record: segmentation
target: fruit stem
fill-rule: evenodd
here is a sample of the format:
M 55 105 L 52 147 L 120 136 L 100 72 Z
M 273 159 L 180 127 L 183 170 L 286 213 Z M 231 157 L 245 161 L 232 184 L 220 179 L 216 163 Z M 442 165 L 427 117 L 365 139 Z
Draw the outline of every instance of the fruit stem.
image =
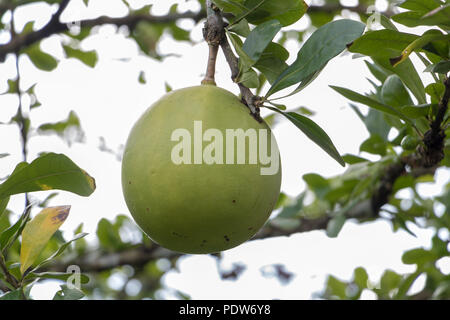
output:
M 219 46 L 224 36 L 224 24 L 222 20 L 218 16 L 216 13 L 217 7 L 209 0 L 206 1 L 207 11 L 207 19 L 204 26 L 203 31 L 203 36 L 209 47 L 209 54 L 206 73 L 204 79 L 202 80 L 202 84 L 216 85 L 215 80 L 215 71 L 217 55 Z

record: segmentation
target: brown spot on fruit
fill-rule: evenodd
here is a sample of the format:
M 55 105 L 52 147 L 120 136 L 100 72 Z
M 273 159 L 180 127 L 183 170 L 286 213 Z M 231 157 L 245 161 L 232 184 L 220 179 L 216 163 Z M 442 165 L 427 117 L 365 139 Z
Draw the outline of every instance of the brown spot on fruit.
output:
M 228 242 L 230 241 L 229 237 L 226 235 L 224 235 L 224 239 Z
M 236 203 L 236 200 L 233 199 L 232 202 L 235 203 Z
M 254 227 L 249 227 L 248 230 L 252 230 L 253 228 Z

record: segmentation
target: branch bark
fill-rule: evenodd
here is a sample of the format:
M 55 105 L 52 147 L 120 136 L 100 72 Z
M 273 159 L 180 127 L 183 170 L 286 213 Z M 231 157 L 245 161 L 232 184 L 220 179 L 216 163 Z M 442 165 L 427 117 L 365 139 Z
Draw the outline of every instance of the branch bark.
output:
M 110 24 L 118 26 L 127 26 L 131 31 L 141 21 L 158 24 L 169 23 L 177 21 L 181 19 L 191 19 L 197 22 L 204 18 L 206 15 L 204 11 L 194 12 L 187 11 L 189 12 L 182 13 L 170 14 L 162 16 L 158 16 L 143 14 L 134 14 L 118 18 L 103 16 L 98 18 L 79 21 L 80 27 L 92 27 L 102 25 Z M 42 29 L 22 35 L 18 35 L 8 43 L 0 46 L 0 62 L 5 60 L 7 54 L 12 53 L 17 53 L 22 49 L 42 40 L 54 34 L 65 32 L 69 30 L 69 25 L 60 22 L 59 18 L 62 12 L 59 9 L 52 17 L 50 20 Z

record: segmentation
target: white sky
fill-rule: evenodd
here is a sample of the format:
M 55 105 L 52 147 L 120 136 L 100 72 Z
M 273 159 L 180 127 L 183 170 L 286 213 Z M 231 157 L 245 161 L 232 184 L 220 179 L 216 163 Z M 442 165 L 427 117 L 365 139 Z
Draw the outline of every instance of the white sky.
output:
M 61 60 L 57 69 L 49 73 L 36 70 L 27 57 L 20 60 L 23 90 L 37 82 L 36 93 L 43 106 L 31 112 L 32 127 L 36 128 L 43 123 L 60 121 L 66 118 L 70 110 L 76 110 L 86 134 L 86 143 L 74 145 L 70 148 L 57 136 L 33 136 L 29 143 L 29 160 L 33 160 L 40 151 L 62 152 L 95 177 L 98 188 L 90 198 L 83 198 L 63 191 L 52 201 L 52 205 L 72 204 L 70 217 L 62 227 L 68 239 L 76 226 L 83 222 L 89 239 L 94 241 L 97 222 L 102 218 L 112 219 L 118 214 L 129 214 L 122 196 L 120 181 L 120 164 L 113 155 L 99 151 L 99 138 L 104 137 L 108 146 L 114 150 L 124 143 L 133 124 L 149 105 L 163 95 L 165 81 L 175 89 L 200 84 L 207 57 L 207 46 L 201 39 L 201 24 L 193 27 L 192 38 L 198 43 L 193 46 L 165 37 L 159 47 L 161 53 L 175 53 L 182 56 L 167 58 L 161 63 L 139 55 L 136 44 L 121 34 L 116 34 L 114 26 L 104 26 L 83 42 L 83 49 L 98 51 L 99 61 L 94 70 L 73 59 L 65 60 L 57 36 L 44 40 L 41 48 Z M 309 299 L 323 288 L 326 275 L 331 274 L 347 280 L 358 265 L 367 268 L 371 281 L 376 281 L 386 268 L 404 273 L 413 271 L 411 267 L 401 264 L 401 253 L 410 248 L 429 245 L 432 231 L 411 227 L 419 237 L 415 238 L 402 231 L 393 233 L 388 222 L 380 221 L 360 225 L 348 222 L 337 239 L 330 239 L 321 231 L 261 241 L 251 241 L 224 253 L 223 265 L 230 268 L 234 262 L 242 262 L 248 267 L 238 281 L 221 281 L 217 273 L 215 260 L 208 256 L 195 255 L 182 258 L 179 263 L 180 272 L 170 271 L 163 279 L 167 287 L 181 290 L 195 299 Z M 354 60 L 347 54 L 331 61 L 316 81 L 301 93 L 281 101 L 290 108 L 305 106 L 317 112 L 313 119 L 330 135 L 341 154 L 350 153 L 357 154 L 360 143 L 368 137 L 365 127 L 347 105 L 348 101 L 329 88 L 330 84 L 349 88 L 359 92 L 370 91 L 370 85 L 364 78 L 369 76 L 362 59 Z M 304 189 L 303 174 L 313 172 L 326 176 L 340 174 L 345 170 L 291 124 L 284 122 L 274 128 L 282 159 L 282 191 L 294 196 Z M 101 15 L 122 16 L 127 13 L 121 0 L 91 0 L 88 8 L 83 7 L 82 0 L 72 0 L 62 18 L 66 21 L 97 17 Z M 0 159 L 0 177 L 6 176 L 20 160 L 19 132 L 15 126 L 0 126 L 0 152 L 11 153 L 9 157 Z M 35 27 L 42 27 L 49 19 L 51 12 L 47 4 L 34 4 L 17 11 L 17 25 L 20 29 L 30 16 L 36 19 Z M 287 285 L 280 284 L 275 278 L 263 278 L 260 267 L 279 262 L 297 276 Z M 172 3 L 178 2 L 180 10 L 197 10 L 196 1 L 128 1 L 134 7 L 153 2 L 152 14 L 165 14 Z M 221 53 L 218 60 L 216 80 L 219 86 L 238 94 L 237 86 L 231 82 L 229 69 Z M 3 94 L 0 98 L 0 122 L 7 122 L 16 113 L 17 97 Z M 15 76 L 14 59 L 10 57 L 0 67 L 0 92 L 6 91 L 6 80 Z M 424 185 L 421 190 L 427 195 L 436 194 L 450 178 L 450 171 L 440 169 L 437 184 Z M 57 288 L 56 283 L 45 283 L 36 286 L 33 292 L 35 298 L 51 298 Z M 8 207 L 18 213 L 23 208 L 23 196 L 14 196 Z M 288 41 L 286 47 L 292 53 L 289 62 L 294 60 L 299 47 L 295 41 Z M 300 30 L 308 24 L 304 18 L 288 29 Z M 137 81 L 140 71 L 145 71 L 147 83 L 143 85 Z M 189 21 L 184 21 L 179 25 L 190 30 L 194 25 Z M 172 298 L 171 290 L 161 293 L 162 298 Z M 115 277 L 112 285 L 120 285 L 120 277 Z M 35 193 L 34 196 L 44 197 L 49 193 Z M 368 293 L 364 293 L 363 298 L 374 298 Z M 423 280 L 412 290 L 419 290 Z M 5 37 L 0 34 L 0 41 L 7 41 Z M 450 263 L 446 260 L 444 268 Z

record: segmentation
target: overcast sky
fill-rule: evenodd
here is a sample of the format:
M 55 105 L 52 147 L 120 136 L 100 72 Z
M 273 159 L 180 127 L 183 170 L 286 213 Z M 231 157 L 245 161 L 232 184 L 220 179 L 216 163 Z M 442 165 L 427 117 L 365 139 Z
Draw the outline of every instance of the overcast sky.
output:
M 114 155 L 99 151 L 99 141 L 102 136 L 111 149 L 118 150 L 125 142 L 131 127 L 145 109 L 165 93 L 165 82 L 175 89 L 200 84 L 207 57 L 207 46 L 202 40 L 201 25 L 196 26 L 190 21 L 180 21 L 180 27 L 193 30 L 191 35 L 196 44 L 182 43 L 165 36 L 159 46 L 160 54 L 176 54 L 160 62 L 139 55 L 136 44 L 112 26 L 104 26 L 96 29 L 93 35 L 83 41 L 83 49 L 98 51 L 99 61 L 94 70 L 73 59 L 64 59 L 58 35 L 42 41 L 41 48 L 61 60 L 57 69 L 50 73 L 36 70 L 25 56 L 20 61 L 22 90 L 37 82 L 36 92 L 42 106 L 31 112 L 31 122 L 34 129 L 43 123 L 62 121 L 72 109 L 77 113 L 86 134 L 85 144 L 75 143 L 69 148 L 60 138 L 53 136 L 33 136 L 29 143 L 29 160 L 33 160 L 40 151 L 63 152 L 95 178 L 98 188 L 90 198 L 83 198 L 63 191 L 52 201 L 52 205 L 72 204 L 72 208 L 69 218 L 62 227 L 67 238 L 71 237 L 73 229 L 83 222 L 89 239 L 94 242 L 97 222 L 102 218 L 112 219 L 118 214 L 130 215 L 123 199 L 120 181 L 120 163 Z M 389 268 L 402 273 L 413 271 L 412 267 L 401 263 L 401 253 L 410 248 L 429 245 L 432 232 L 412 227 L 418 238 L 401 231 L 393 233 L 389 222 L 379 221 L 359 225 L 352 222 L 347 223 L 337 239 L 330 239 L 321 231 L 268 240 L 248 242 L 224 253 L 223 266 L 229 267 L 238 262 L 246 264 L 247 268 L 238 281 L 221 281 L 217 273 L 215 260 L 209 256 L 193 255 L 179 260 L 180 272 L 171 271 L 163 277 L 166 287 L 181 290 L 195 299 L 310 299 L 323 288 L 326 275 L 331 274 L 344 279 L 350 278 L 355 267 L 362 266 L 367 269 L 371 280 L 376 281 L 384 270 Z M 301 93 L 281 101 L 290 108 L 305 106 L 317 113 L 313 118 L 330 136 L 341 154 L 350 153 L 357 154 L 360 143 L 369 136 L 362 123 L 347 105 L 348 101 L 329 88 L 330 84 L 349 88 L 359 92 L 369 91 L 368 73 L 362 59 L 354 59 L 348 54 L 344 54 L 330 62 L 316 81 Z M 290 123 L 283 122 L 274 128 L 282 159 L 282 191 L 294 197 L 304 189 L 303 174 L 313 172 L 326 176 L 337 175 L 345 170 Z M 120 0 L 90 0 L 88 9 L 80 0 L 72 0 L 62 17 L 65 22 L 104 15 L 121 16 L 126 15 L 126 8 Z M 10 173 L 20 158 L 19 132 L 15 126 L 0 126 L 0 152 L 11 153 L 9 157 L 0 159 L 0 178 Z M 36 19 L 35 27 L 39 28 L 47 22 L 53 10 L 46 4 L 32 4 L 17 10 L 17 25 L 20 29 L 30 16 Z M 134 8 L 153 2 L 152 14 L 166 14 L 171 3 L 179 3 L 179 10 L 199 10 L 196 1 L 128 1 Z M 274 278 L 262 277 L 261 267 L 280 262 L 296 275 L 289 284 L 281 284 Z M 218 60 L 216 83 L 238 95 L 238 87 L 231 82 L 228 66 L 220 52 Z M 7 122 L 17 111 L 17 98 L 13 95 L 1 95 L 0 100 L 0 122 Z M 442 185 L 450 180 L 450 171 L 441 169 L 437 176 L 437 183 L 422 185 L 420 191 L 428 196 L 439 192 Z M 6 90 L 6 80 L 15 76 L 14 58 L 10 57 L 0 67 L 0 93 Z M 53 283 L 45 283 L 37 286 L 32 293 L 37 298 L 51 298 L 58 285 Z M 23 196 L 14 196 L 9 205 L 10 210 L 21 212 L 23 205 Z M 288 41 L 285 46 L 291 52 L 290 63 L 294 60 L 299 47 L 297 41 Z M 287 29 L 303 30 L 309 23 L 306 17 Z M 144 70 L 147 84 L 138 84 L 138 75 Z M 120 286 L 121 278 L 119 274 L 111 282 L 111 286 Z M 161 298 L 172 298 L 171 289 L 161 293 Z M 33 193 L 35 197 L 43 198 L 49 193 Z M 414 290 L 420 290 L 423 280 L 418 281 Z M 5 35 L 0 34 L 0 41 L 7 41 Z M 374 298 L 368 293 L 364 293 L 363 298 Z M 381 8 L 386 4 L 376 1 Z

